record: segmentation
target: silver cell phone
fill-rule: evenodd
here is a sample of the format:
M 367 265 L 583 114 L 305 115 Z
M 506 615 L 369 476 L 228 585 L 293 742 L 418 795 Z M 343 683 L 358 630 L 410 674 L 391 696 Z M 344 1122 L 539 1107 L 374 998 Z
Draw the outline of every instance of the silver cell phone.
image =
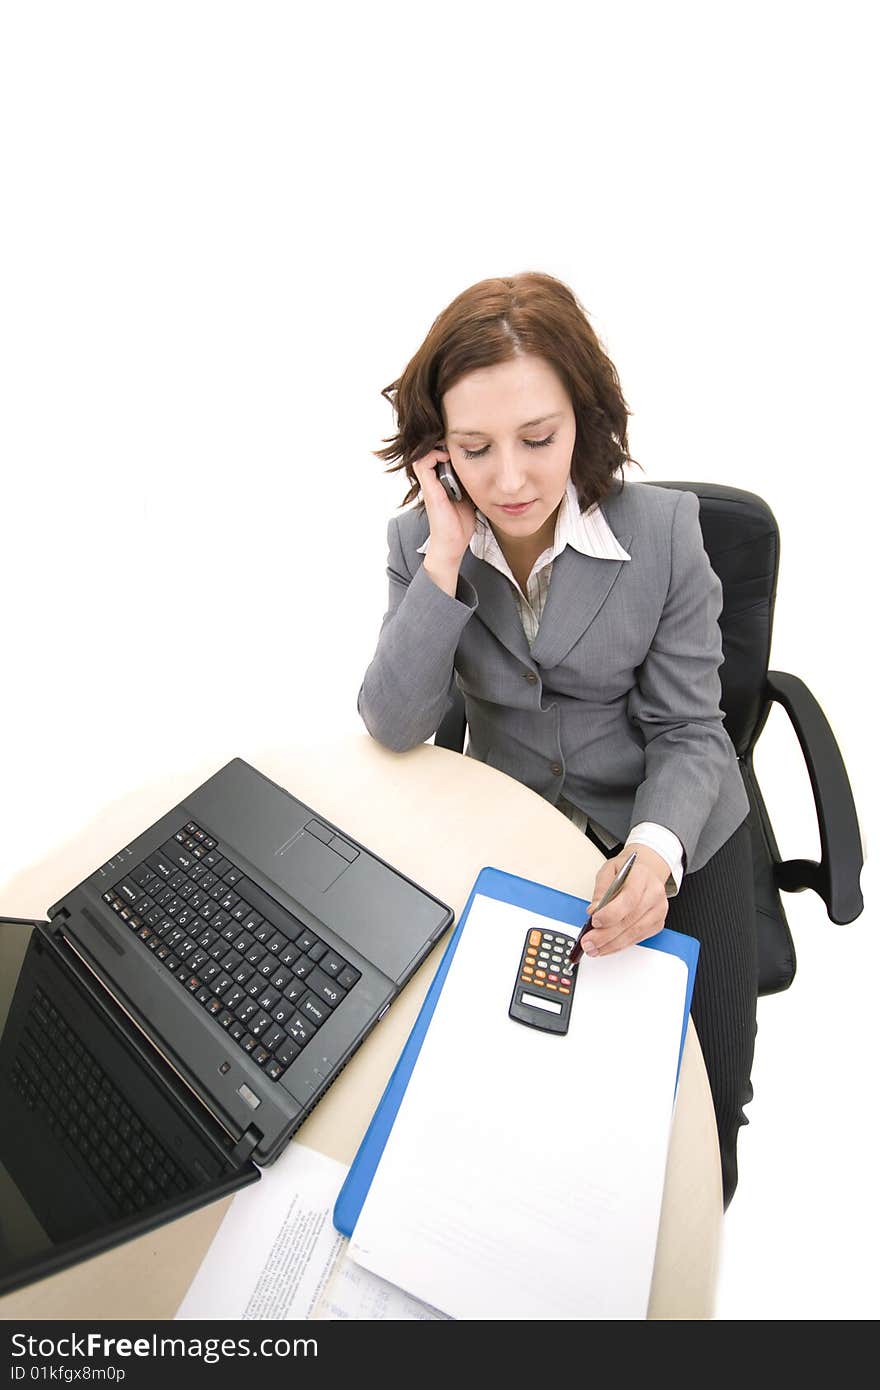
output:
M 439 480 L 451 501 L 459 502 L 463 500 L 463 494 L 460 484 L 452 467 L 448 460 L 443 460 L 436 467 L 435 471 Z

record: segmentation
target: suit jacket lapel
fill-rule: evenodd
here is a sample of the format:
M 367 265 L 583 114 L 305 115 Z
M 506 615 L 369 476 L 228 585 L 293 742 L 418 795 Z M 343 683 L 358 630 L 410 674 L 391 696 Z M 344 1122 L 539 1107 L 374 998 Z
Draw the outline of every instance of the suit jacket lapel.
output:
M 463 557 L 460 570 L 461 575 L 471 583 L 478 596 L 477 616 L 517 659 L 530 666 L 534 665 L 509 579 L 492 565 L 478 558 L 468 548 Z
M 623 566 L 631 561 L 602 559 L 580 553 L 567 546 L 554 561 L 548 595 L 536 638 L 531 649 L 531 657 L 535 664 L 551 669 L 560 662 L 591 625 L 611 591 Z M 629 550 L 631 536 L 617 537 L 624 550 Z

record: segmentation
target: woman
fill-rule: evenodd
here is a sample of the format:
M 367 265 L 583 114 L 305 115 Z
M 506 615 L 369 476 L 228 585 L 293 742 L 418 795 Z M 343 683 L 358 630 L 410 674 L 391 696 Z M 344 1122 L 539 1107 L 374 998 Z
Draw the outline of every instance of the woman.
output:
M 472 285 L 441 313 L 401 377 L 382 393 L 396 408 L 398 432 L 377 456 L 405 471 L 411 485 L 403 506 L 420 494 L 420 504 L 388 523 L 390 603 L 357 701 L 368 732 L 389 748 L 405 751 L 432 736 L 444 716 L 456 682 L 465 697 L 469 753 L 531 786 L 573 820 L 607 856 L 591 897 L 596 901 L 633 847 L 638 859 L 621 893 L 595 917 L 583 943 L 587 956 L 607 955 L 650 937 L 666 924 L 702 943 L 691 1012 L 705 1059 L 718 1124 L 725 1209 L 737 1185 L 736 1140 L 748 1100 L 756 1026 L 757 966 L 747 798 L 719 705 L 721 587 L 705 556 L 695 495 L 623 480 L 629 414 L 616 373 L 571 289 L 549 275 L 527 273 Z M 461 500 L 449 494 L 435 471 L 443 464 L 454 474 Z

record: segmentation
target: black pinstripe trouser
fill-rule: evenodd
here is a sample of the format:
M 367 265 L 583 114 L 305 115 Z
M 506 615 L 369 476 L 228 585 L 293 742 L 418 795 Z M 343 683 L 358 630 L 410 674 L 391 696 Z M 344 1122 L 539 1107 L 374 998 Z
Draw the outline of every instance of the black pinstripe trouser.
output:
M 691 1013 L 704 1058 L 713 1100 L 720 1147 L 724 1206 L 728 1208 L 737 1184 L 737 1139 L 740 1126 L 748 1123 L 742 1108 L 752 1099 L 751 1070 L 757 1027 L 757 968 L 756 917 L 749 824 L 747 818 L 701 869 L 684 875 L 679 893 L 670 900 L 665 926 L 698 939 L 700 950 Z

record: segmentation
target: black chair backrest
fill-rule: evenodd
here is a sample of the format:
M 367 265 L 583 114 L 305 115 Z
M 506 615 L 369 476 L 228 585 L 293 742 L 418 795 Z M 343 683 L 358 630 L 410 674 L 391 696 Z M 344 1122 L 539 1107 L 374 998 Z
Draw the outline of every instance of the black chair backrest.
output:
M 701 529 L 708 558 L 723 587 L 723 607 L 719 620 L 724 658 L 720 673 L 725 727 L 740 759 L 749 756 L 769 711 L 766 688 L 779 560 L 779 536 L 776 520 L 767 504 L 755 494 L 728 486 L 678 481 L 662 481 L 650 484 L 695 493 L 699 499 Z

